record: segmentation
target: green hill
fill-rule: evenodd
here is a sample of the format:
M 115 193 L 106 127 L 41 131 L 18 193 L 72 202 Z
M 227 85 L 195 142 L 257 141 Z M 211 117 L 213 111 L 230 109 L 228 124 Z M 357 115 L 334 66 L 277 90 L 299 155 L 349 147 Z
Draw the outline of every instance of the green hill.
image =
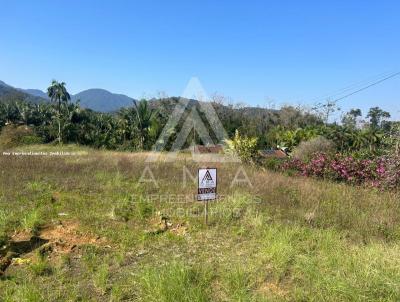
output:
M 37 103 L 46 101 L 46 99 L 42 98 L 43 97 L 33 95 L 20 90 L 13 87 L 1 81 L 0 82 L 0 102 L 2 101 L 17 100 L 23 100 L 29 102 Z

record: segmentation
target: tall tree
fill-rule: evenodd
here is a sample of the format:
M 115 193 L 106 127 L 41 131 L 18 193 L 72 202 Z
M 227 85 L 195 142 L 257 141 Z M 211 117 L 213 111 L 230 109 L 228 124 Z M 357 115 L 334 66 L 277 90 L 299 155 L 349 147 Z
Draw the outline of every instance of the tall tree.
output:
M 60 144 L 61 142 L 61 125 L 62 105 L 67 104 L 70 99 L 71 99 L 69 94 L 66 88 L 66 84 L 63 82 L 60 83 L 55 80 L 53 80 L 47 91 L 49 97 L 53 103 L 56 103 L 57 107 L 58 132 L 58 140 Z
M 381 109 L 382 108 L 376 107 L 371 107 L 369 111 L 367 117 L 368 118 L 370 119 L 370 124 L 371 128 L 375 130 L 381 127 L 383 119 L 390 118 L 390 113 Z
M 355 129 L 357 125 L 357 118 L 362 116 L 362 113 L 360 109 L 352 109 L 344 115 L 342 119 L 342 124 L 346 127 L 348 128 Z
M 26 102 L 22 101 L 17 101 L 15 104 L 18 111 L 20 120 L 25 124 L 25 125 L 26 130 L 28 126 L 28 122 L 31 112 L 30 104 Z
M 140 136 L 140 149 L 144 148 L 145 139 L 147 138 L 149 130 L 152 125 L 152 121 L 154 117 L 155 111 L 150 108 L 149 109 L 148 103 L 146 100 L 142 100 L 137 103 L 135 100 L 134 103 L 135 110 L 137 125 L 139 130 Z
M 335 111 L 340 111 L 340 109 L 337 104 L 337 101 L 334 101 L 328 100 L 324 103 L 318 103 L 311 109 L 314 111 L 321 117 L 326 124 L 328 124 L 329 120 L 329 119 L 333 113 L 337 112 Z

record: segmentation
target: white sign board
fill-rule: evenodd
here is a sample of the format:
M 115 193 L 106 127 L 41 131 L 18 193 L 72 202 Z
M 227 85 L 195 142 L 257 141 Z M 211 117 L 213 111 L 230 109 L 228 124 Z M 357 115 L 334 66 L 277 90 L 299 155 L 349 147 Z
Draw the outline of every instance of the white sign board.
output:
M 208 168 L 204 169 L 199 169 L 198 172 L 198 201 L 214 200 L 216 199 L 217 187 L 217 169 L 215 168 Z

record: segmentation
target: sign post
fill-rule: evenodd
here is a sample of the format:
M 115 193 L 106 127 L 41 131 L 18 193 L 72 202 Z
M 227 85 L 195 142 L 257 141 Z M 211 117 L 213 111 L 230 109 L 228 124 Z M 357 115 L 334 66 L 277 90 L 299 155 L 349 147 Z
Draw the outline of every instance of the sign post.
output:
M 205 224 L 208 225 L 208 201 L 216 199 L 217 189 L 217 168 L 202 168 L 198 170 L 198 201 L 204 201 Z

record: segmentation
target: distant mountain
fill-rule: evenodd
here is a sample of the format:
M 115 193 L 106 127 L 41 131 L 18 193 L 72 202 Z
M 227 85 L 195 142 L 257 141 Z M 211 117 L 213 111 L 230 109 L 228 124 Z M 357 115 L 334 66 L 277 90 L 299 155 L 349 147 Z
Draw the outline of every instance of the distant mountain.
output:
M 18 89 L 28 94 L 39 97 L 46 99 L 49 99 L 47 93 L 44 92 L 44 91 L 37 89 Z
M 71 97 L 72 101 L 80 100 L 81 107 L 89 108 L 96 111 L 107 112 L 115 111 L 123 107 L 131 106 L 134 99 L 122 94 L 115 94 L 103 89 L 88 89 L 72 96 Z
M 4 86 L 12 87 L 10 86 L 4 82 L 0 80 L 0 88 L 1 86 L 6 87 Z
M 89 108 L 95 111 L 108 112 L 116 111 L 122 107 L 131 106 L 134 99 L 122 94 L 115 94 L 103 89 L 89 89 L 71 96 L 71 100 L 75 102 L 79 100 L 82 107 Z M 0 82 L 0 96 L 3 100 L 12 96 L 14 99 L 18 98 L 33 102 L 50 101 L 47 95 L 44 91 L 37 89 L 27 89 L 15 88 L 1 81 Z
M 46 101 L 46 99 L 36 95 L 31 94 L 19 89 L 13 87 L 7 84 L 2 81 L 0 81 L 0 101 L 8 100 L 12 99 L 17 100 L 24 100 L 29 102 L 38 103 Z
M 5 94 L 11 93 L 15 90 L 14 88 L 1 81 L 0 82 L 0 96 L 7 95 Z

